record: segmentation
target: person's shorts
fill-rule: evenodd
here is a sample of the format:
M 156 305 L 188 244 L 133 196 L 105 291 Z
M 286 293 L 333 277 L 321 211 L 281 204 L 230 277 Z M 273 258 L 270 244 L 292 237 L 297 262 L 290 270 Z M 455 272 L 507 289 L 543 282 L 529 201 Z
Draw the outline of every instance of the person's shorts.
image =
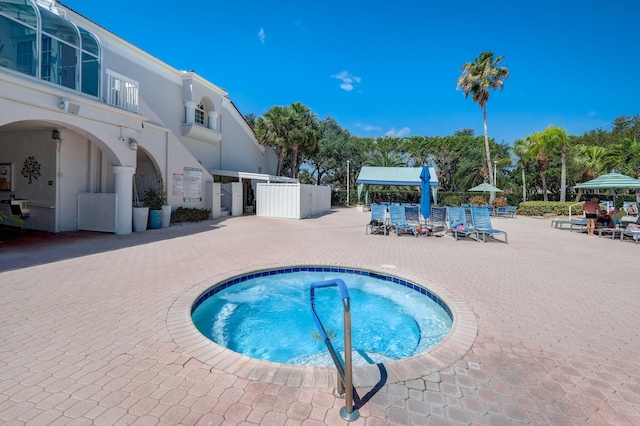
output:
M 595 214 L 586 213 L 585 216 L 588 219 L 594 219 L 598 217 L 598 216 L 599 215 Z

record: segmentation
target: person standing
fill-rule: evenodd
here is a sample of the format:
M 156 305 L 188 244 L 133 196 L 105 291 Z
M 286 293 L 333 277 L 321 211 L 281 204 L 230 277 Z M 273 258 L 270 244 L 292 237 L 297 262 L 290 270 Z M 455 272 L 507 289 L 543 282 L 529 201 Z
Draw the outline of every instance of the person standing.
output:
M 601 210 L 600 206 L 598 203 L 598 199 L 594 197 L 590 200 L 584 203 L 582 207 L 583 211 L 584 211 L 587 223 L 587 231 L 588 235 L 595 235 L 594 233 L 597 219 Z

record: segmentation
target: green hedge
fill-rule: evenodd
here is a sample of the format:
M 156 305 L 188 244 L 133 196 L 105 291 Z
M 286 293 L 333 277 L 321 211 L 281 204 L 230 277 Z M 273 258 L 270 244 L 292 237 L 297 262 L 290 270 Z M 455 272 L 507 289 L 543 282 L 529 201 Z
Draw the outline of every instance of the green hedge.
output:
M 530 201 L 519 203 L 518 214 L 532 216 L 542 216 L 546 214 L 569 215 L 569 210 L 570 206 L 574 205 L 571 210 L 571 215 L 578 215 L 582 214 L 582 205 L 575 205 L 575 201 L 567 202 L 558 202 Z

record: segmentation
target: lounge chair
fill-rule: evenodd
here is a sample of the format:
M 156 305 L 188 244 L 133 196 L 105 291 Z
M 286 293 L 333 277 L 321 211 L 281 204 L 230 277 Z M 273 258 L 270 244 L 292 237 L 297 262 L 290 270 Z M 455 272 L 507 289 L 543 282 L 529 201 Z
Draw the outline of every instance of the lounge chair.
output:
M 551 221 L 551 226 L 562 230 L 564 225 L 569 225 L 570 231 L 573 231 L 574 227 L 582 231 L 586 230 L 587 221 L 585 216 L 583 215 L 582 219 L 573 219 L 569 220 L 563 219 L 556 219 Z
M 621 230 L 620 236 L 620 240 L 623 241 L 625 237 L 629 237 L 634 239 L 635 240 L 635 244 L 637 244 L 640 239 L 640 225 L 633 223 L 635 224 L 629 224 L 626 229 Z M 637 221 L 640 222 L 640 219 Z
M 447 207 L 431 207 L 431 213 L 426 224 L 429 229 L 433 233 L 440 231 L 445 231 L 448 229 L 447 214 Z
M 634 216 L 638 216 L 638 211 L 637 204 L 634 202 L 625 201 L 623 204 L 623 209 L 626 213 L 627 215 Z
M 393 204 L 389 207 L 390 219 L 390 224 L 389 226 L 394 228 L 397 236 L 400 236 L 400 232 L 411 232 L 414 236 L 418 237 L 416 226 L 408 223 L 406 218 L 405 211 L 405 207 L 400 205 L 393 205 Z
M 505 206 L 503 207 L 497 207 L 495 211 L 495 217 L 501 217 L 506 218 L 507 216 L 507 207 Z
M 387 235 L 388 233 L 386 205 L 378 204 L 371 204 L 371 218 L 369 224 L 366 225 L 365 234 L 369 232 L 372 234 L 377 233 L 382 230 L 384 235 Z
M 599 237 L 601 237 L 605 234 L 611 233 L 613 239 L 615 239 L 616 235 L 621 233 L 622 229 L 621 230 L 621 225 L 622 219 L 626 214 L 625 210 L 620 210 L 611 216 L 611 222 L 610 226 L 604 227 L 596 227 Z
M 466 237 L 474 233 L 476 237 L 476 241 L 479 241 L 478 234 L 476 230 L 472 227 L 468 225 L 465 210 L 469 210 L 464 208 L 455 208 L 451 207 L 447 209 L 447 213 L 449 218 L 449 230 L 457 241 L 460 235 Z
M 483 237 L 483 242 L 486 242 L 486 236 L 489 235 L 495 239 L 495 235 L 500 234 L 504 234 L 504 242 L 508 244 L 507 232 L 492 227 L 490 215 L 486 209 L 481 208 L 479 209 L 471 209 L 471 212 L 473 220 L 474 228 L 478 234 L 478 237 L 481 233 Z
M 516 213 L 517 207 L 515 206 L 507 206 L 506 209 L 506 217 L 515 218 L 516 218 Z
M 407 223 L 413 225 L 414 227 L 419 226 L 423 227 L 423 223 L 420 219 L 420 210 L 418 205 L 405 205 L 405 215 Z

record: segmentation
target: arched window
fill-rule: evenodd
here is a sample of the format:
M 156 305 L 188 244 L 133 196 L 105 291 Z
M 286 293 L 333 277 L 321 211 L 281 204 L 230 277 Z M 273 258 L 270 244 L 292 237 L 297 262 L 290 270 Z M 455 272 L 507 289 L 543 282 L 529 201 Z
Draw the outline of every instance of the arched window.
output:
M 37 5 L 33 0 L 0 0 L 0 66 L 94 96 L 99 97 L 101 72 L 100 65 L 100 47 L 97 38 L 89 32 L 75 25 L 64 17 Z
M 100 88 L 100 46 L 95 36 L 86 30 L 79 27 L 82 45 L 81 52 L 81 92 L 98 97 Z
M 207 119 L 206 110 L 203 102 L 200 102 L 198 106 L 196 107 L 195 112 L 195 123 L 199 125 L 207 127 L 206 126 L 206 117 Z

